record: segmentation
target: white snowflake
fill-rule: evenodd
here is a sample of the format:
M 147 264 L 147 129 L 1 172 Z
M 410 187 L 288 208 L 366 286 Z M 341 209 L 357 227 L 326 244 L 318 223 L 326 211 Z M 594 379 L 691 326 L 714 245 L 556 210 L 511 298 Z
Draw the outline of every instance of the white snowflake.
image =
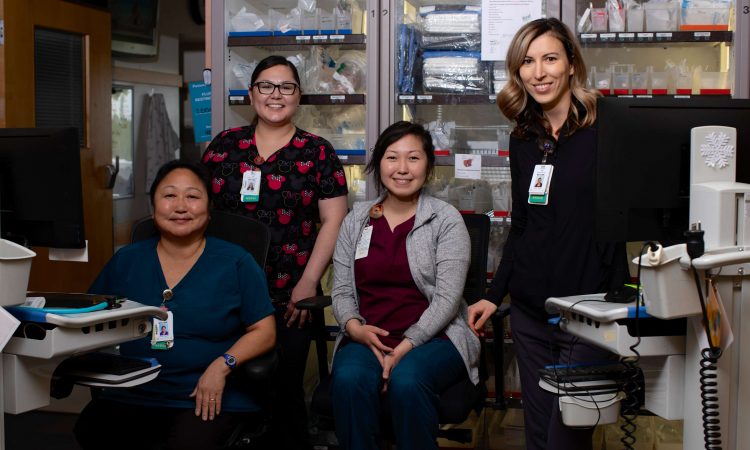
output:
M 723 133 L 712 132 L 705 136 L 705 143 L 700 145 L 701 155 L 704 159 L 705 164 L 709 167 L 713 168 L 715 167 L 721 169 L 729 165 L 729 161 L 733 156 L 734 150 L 734 146 L 729 144 L 730 138 L 727 134 Z

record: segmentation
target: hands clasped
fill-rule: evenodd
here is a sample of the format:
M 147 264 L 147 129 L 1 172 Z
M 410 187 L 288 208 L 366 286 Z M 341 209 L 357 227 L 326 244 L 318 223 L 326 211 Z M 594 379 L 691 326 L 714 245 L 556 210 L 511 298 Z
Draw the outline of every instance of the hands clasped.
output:
M 392 371 L 400 361 L 413 347 L 410 341 L 405 338 L 394 348 L 388 347 L 380 341 L 380 336 L 389 336 L 389 331 L 370 325 L 363 325 L 356 319 L 347 321 L 346 330 L 352 340 L 370 348 L 378 360 L 383 370 L 382 377 L 384 381 L 383 392 L 387 391 L 387 382 L 390 377 Z

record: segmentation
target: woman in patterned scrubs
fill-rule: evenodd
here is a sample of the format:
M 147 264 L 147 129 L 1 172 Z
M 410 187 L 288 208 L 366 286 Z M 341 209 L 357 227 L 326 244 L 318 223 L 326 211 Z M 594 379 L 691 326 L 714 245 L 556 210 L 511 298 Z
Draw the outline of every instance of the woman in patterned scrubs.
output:
M 294 65 L 281 56 L 269 56 L 260 62 L 252 74 L 249 90 L 250 101 L 256 113 L 256 119 L 249 125 L 222 131 L 211 142 L 201 159 L 213 172 L 212 184 L 216 209 L 246 215 L 266 223 L 270 228 L 271 241 L 265 269 L 271 296 L 276 307 L 277 337 L 281 352 L 271 434 L 278 448 L 299 450 L 309 448 L 303 385 L 303 378 L 311 337 L 307 326 L 308 312 L 295 309 L 296 301 L 318 294 L 320 278 L 331 259 L 340 224 L 347 212 L 347 185 L 342 165 L 329 142 L 296 127 L 292 120 L 301 99 L 300 77 Z

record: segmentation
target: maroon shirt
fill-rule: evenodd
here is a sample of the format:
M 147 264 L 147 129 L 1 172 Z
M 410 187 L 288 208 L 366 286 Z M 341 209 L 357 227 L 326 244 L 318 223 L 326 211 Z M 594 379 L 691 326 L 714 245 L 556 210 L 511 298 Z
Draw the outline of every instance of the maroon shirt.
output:
M 412 325 L 417 322 L 430 303 L 418 289 L 411 275 L 407 256 L 406 237 L 414 226 L 415 216 L 398 225 L 392 232 L 384 215 L 378 219 L 369 219 L 373 229 L 368 256 L 355 260 L 355 277 L 358 295 L 360 299 L 359 311 L 368 324 L 390 331 L 389 336 L 380 338 L 385 345 L 393 348 L 402 341 L 404 332 Z

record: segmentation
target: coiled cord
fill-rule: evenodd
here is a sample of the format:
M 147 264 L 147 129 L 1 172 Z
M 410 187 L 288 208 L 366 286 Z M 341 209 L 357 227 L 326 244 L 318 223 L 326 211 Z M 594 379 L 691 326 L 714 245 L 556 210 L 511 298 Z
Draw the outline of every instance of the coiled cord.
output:
M 626 396 L 621 403 L 621 410 L 620 415 L 624 422 L 620 428 L 624 435 L 620 440 L 626 450 L 634 450 L 633 446 L 636 442 L 635 432 L 637 428 L 635 421 L 641 406 L 641 402 L 639 398 L 639 394 L 642 388 L 641 383 L 642 373 L 640 369 L 637 365 L 640 359 L 640 354 L 637 349 L 641 341 L 639 325 L 639 313 L 641 302 L 641 292 L 640 288 L 641 272 L 641 257 L 648 246 L 655 252 L 657 244 L 651 241 L 646 241 L 643 245 L 639 253 L 639 257 L 637 267 L 636 288 L 637 296 L 634 320 L 634 324 L 636 336 L 636 342 L 628 348 L 634 353 L 633 357 L 622 358 L 621 362 L 625 367 L 625 380 L 622 389 Z
M 703 427 L 705 448 L 709 450 L 721 450 L 721 432 L 719 414 L 718 382 L 716 380 L 717 376 L 716 372 L 718 359 L 721 355 L 721 350 L 714 347 L 712 348 L 706 348 L 701 351 L 700 370 L 700 383 Z
M 717 374 L 717 363 L 722 353 L 720 347 L 714 346 L 708 328 L 708 319 L 707 310 L 700 282 L 700 278 L 696 268 L 692 267 L 693 274 L 700 301 L 705 331 L 709 347 L 701 350 L 701 355 L 699 375 L 699 381 L 701 394 L 702 416 L 702 422 L 704 433 L 705 450 L 721 450 L 721 432 L 719 414 L 719 404 Z

